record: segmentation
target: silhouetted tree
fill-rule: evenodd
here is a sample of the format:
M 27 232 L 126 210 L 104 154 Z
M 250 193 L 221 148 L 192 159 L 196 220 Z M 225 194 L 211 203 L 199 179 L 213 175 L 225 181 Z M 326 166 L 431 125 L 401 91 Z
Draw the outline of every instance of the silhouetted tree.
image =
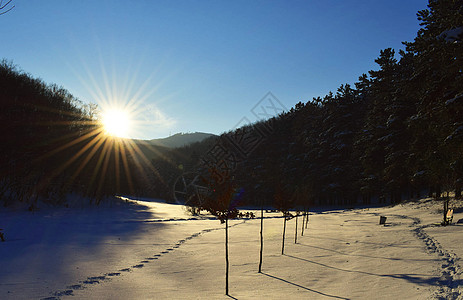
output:
M 218 173 L 216 169 L 209 169 L 209 174 L 205 178 L 206 184 L 210 190 L 210 194 L 206 195 L 205 201 L 203 201 L 202 208 L 206 210 L 218 218 L 220 222 L 225 224 L 225 259 L 226 263 L 225 282 L 225 294 L 229 296 L 229 263 L 228 238 L 229 234 L 228 225 L 229 220 L 238 217 L 239 212 L 237 208 L 239 199 L 235 198 L 236 192 L 236 188 L 231 177 L 219 178 L 214 175 Z
M 96 118 L 98 109 L 96 105 L 84 105 L 63 88 L 53 84 L 45 84 L 42 80 L 33 78 L 16 67 L 13 63 L 3 60 L 0 64 L 0 135 L 2 139 L 0 146 L 0 200 L 5 206 L 15 202 L 36 202 L 40 199 L 56 205 L 64 204 L 68 195 L 74 193 L 90 200 L 97 204 L 105 197 L 119 193 L 130 194 L 142 187 L 142 179 L 134 176 L 134 170 L 143 171 L 141 158 L 132 143 L 121 139 L 109 137 L 103 133 L 102 125 Z
M 263 236 L 264 215 L 263 204 L 261 207 L 260 227 L 260 247 L 259 258 L 258 273 L 260 273 L 262 272 L 263 254 L 263 247 L 264 243 Z
M 354 87 L 344 83 L 333 93 L 304 102 L 299 100 L 290 110 L 268 120 L 246 127 L 247 131 L 254 131 L 259 139 L 247 141 L 257 145 L 253 152 L 240 159 L 240 167 L 234 171 L 235 181 L 246 188 L 249 203 L 260 205 L 257 195 L 268 205 L 279 194 L 274 190 L 279 182 L 288 190 L 294 190 L 297 185 L 305 192 L 300 204 L 306 207 L 313 205 L 355 205 L 361 198 L 364 204 L 371 204 L 374 199 L 380 199 L 379 203 L 399 202 L 406 193 L 411 197 L 420 196 L 426 189 L 439 197 L 443 189 L 455 191 L 455 197 L 460 196 L 463 183 L 463 132 L 463 78 L 462 74 L 463 56 L 463 2 L 453 0 L 434 0 L 429 2 L 428 9 L 419 11 L 417 15 L 421 26 L 414 41 L 405 43 L 405 50 L 396 51 L 391 48 L 380 50 L 377 60 L 378 69 L 366 72 L 360 76 Z M 189 156 L 197 157 L 208 150 L 193 146 L 174 162 Z M 307 228 L 307 213 L 302 225 Z
M 291 198 L 290 194 L 287 190 L 282 184 L 278 184 L 274 195 L 275 202 L 274 203 L 275 207 L 282 213 L 283 217 L 283 221 L 282 244 L 282 248 L 281 253 L 283 256 L 284 252 L 285 241 L 286 225 L 287 221 L 291 219 L 293 216 L 289 211 L 289 210 L 292 206 Z

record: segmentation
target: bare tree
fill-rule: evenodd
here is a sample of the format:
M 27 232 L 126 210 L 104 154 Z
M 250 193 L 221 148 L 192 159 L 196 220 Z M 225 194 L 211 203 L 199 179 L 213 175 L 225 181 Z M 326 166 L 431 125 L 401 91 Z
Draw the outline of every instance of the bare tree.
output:
M 296 221 L 294 222 L 296 223 L 295 226 L 295 245 L 297 242 L 297 236 L 298 232 L 297 227 L 298 229 L 298 223 L 299 211 L 296 211 L 295 218 Z
M 274 205 L 281 213 L 282 211 L 284 221 L 283 225 L 282 242 L 282 248 L 281 253 L 283 256 L 284 252 L 285 240 L 286 229 L 286 225 L 287 221 L 292 219 L 294 217 L 289 211 L 292 205 L 291 199 L 292 201 L 292 198 L 288 196 L 290 195 L 280 183 L 277 187 L 274 195 L 275 201 Z
M 15 6 L 16 5 L 13 5 L 9 7 L 7 6 L 13 1 L 11 0 L 7 1 L 4 5 L 3 2 L 3 0 L 0 0 L 0 15 L 6 14 L 8 12 L 12 10 Z
M 263 202 L 261 199 L 261 210 L 260 227 L 260 257 L 259 262 L 258 273 L 261 273 L 262 271 L 263 252 L 263 217 L 264 219 L 263 211 Z
M 229 219 L 237 218 L 239 214 L 237 207 L 238 203 L 237 199 L 234 197 L 236 193 L 236 188 L 231 177 L 219 178 L 213 174 L 218 174 L 218 170 L 212 167 L 209 171 L 209 178 L 205 178 L 205 183 L 210 189 L 211 193 L 204 198 L 206 198 L 202 205 L 202 209 L 206 210 L 218 218 L 222 224 L 225 223 L 225 260 L 226 264 L 225 281 L 225 294 L 229 297 L 229 224 Z

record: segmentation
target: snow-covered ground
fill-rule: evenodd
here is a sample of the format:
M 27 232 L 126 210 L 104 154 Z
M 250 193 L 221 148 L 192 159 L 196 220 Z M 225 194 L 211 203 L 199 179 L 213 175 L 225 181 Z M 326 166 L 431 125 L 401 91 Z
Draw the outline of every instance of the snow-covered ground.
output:
M 208 216 L 194 218 L 186 214 L 182 206 L 157 202 L 136 201 L 111 207 L 61 209 L 45 208 L 34 212 L 6 209 L 0 210 L 0 226 L 5 234 L 6 242 L 0 242 L 0 299 L 228 299 L 224 294 L 224 233 L 222 223 Z M 441 204 L 426 199 L 392 207 L 311 212 L 308 228 L 301 237 L 302 217 L 298 221 L 298 242 L 294 244 L 295 218 L 288 222 L 285 250 L 285 255 L 281 255 L 281 239 L 283 220 L 278 213 L 265 213 L 263 273 L 258 273 L 260 220 L 234 220 L 230 222 L 230 298 L 244 299 L 463 299 L 462 263 L 463 251 L 463 223 L 444 227 L 432 225 L 441 221 Z M 463 217 L 463 209 L 455 209 L 454 223 Z M 387 216 L 387 222 L 384 226 L 378 224 L 380 216 Z M 452 206 L 462 206 L 453 201 Z

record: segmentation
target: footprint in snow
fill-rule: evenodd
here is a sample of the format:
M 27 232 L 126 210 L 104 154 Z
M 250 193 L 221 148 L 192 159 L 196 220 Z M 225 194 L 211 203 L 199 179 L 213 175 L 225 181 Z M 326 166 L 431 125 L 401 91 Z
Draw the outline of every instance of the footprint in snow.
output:
M 104 276 L 92 276 L 94 277 L 89 277 L 86 279 L 91 280 L 104 280 L 107 278 Z
M 64 290 L 66 291 L 57 292 L 56 291 L 55 296 L 59 297 L 62 296 L 69 296 L 73 295 L 73 290 Z
M 140 264 L 132 266 L 132 268 L 143 268 L 144 266 L 144 264 Z
M 441 267 L 442 267 L 440 284 L 441 286 L 439 290 L 436 294 L 436 297 L 440 299 L 456 299 L 460 296 L 460 292 L 454 290 L 458 285 L 457 278 L 457 274 L 459 271 L 459 266 L 457 262 L 455 257 L 442 248 L 441 244 L 423 231 L 424 227 L 419 227 L 414 230 L 417 237 L 425 243 L 426 247 L 430 253 L 434 253 L 438 255 L 442 261 Z
M 82 282 L 85 284 L 97 284 L 100 282 L 97 280 L 86 280 Z
M 80 290 L 85 288 L 81 285 L 79 284 L 75 285 L 73 285 L 66 287 L 69 289 L 76 290 Z

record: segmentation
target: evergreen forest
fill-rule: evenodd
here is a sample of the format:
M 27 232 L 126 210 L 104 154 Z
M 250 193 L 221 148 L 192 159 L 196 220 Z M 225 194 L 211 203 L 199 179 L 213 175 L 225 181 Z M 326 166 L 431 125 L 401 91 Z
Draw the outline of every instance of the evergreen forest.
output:
M 377 69 L 362 74 L 354 85 L 344 84 L 328 95 L 298 102 L 289 110 L 268 119 L 183 147 L 171 149 L 105 136 L 98 120 L 98 106 L 82 103 L 63 88 L 32 77 L 7 60 L 0 63 L 0 166 L 0 200 L 5 206 L 17 201 L 33 203 L 39 199 L 56 204 L 66 204 L 66 195 L 77 194 L 97 203 L 106 196 L 123 195 L 158 197 L 173 202 L 176 178 L 188 172 L 199 173 L 213 169 L 217 178 L 229 178 L 239 188 L 242 202 L 248 204 L 274 204 L 275 198 L 283 198 L 295 205 L 345 205 L 397 203 L 404 199 L 452 194 L 457 198 L 461 198 L 463 183 L 463 2 L 458 0 L 429 0 L 428 9 L 416 13 L 421 27 L 413 41 L 404 43 L 404 50 L 385 49 L 378 52 Z

